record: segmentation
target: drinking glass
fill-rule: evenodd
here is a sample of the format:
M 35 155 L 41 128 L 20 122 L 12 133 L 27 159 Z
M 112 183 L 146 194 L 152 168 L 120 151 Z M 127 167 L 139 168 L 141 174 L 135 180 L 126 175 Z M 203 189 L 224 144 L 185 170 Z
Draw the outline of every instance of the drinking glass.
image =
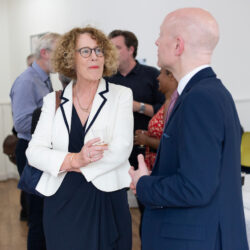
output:
M 107 128 L 99 128 L 101 129 L 96 129 L 92 130 L 92 135 L 93 133 L 94 138 L 100 138 L 101 141 L 96 143 L 96 145 L 98 145 L 107 146 L 109 141 L 108 131 Z

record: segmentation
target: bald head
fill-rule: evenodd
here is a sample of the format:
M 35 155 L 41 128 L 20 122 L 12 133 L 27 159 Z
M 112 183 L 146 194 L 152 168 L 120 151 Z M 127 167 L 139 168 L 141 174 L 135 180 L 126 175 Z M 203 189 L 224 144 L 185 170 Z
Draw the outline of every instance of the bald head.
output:
M 178 82 L 185 74 L 202 65 L 206 65 L 211 63 L 211 57 L 214 49 L 219 39 L 219 30 L 217 22 L 210 13 L 202 9 L 196 8 L 185 8 L 183 9 L 179 9 L 167 15 L 162 24 L 160 30 L 160 35 L 156 42 L 158 49 L 158 66 L 162 68 L 167 69 L 172 72 Z
M 166 17 L 164 21 L 163 26 L 170 31 L 173 37 L 181 36 L 184 39 L 185 45 L 188 49 L 202 53 L 212 54 L 212 53 L 218 42 L 219 38 L 219 30 L 217 22 L 211 14 L 205 10 L 198 8 L 182 8 L 184 9 L 179 9 L 171 13 Z

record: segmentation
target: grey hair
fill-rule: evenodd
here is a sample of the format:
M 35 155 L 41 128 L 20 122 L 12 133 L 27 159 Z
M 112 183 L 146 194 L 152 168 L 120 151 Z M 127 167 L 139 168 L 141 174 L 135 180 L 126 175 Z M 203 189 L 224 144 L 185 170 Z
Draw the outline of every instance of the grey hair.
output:
M 36 44 L 36 45 L 35 49 L 34 54 L 37 60 L 38 59 L 40 58 L 40 51 L 43 49 L 51 49 L 53 44 L 57 39 L 61 37 L 61 35 L 57 33 L 46 33 L 46 34 L 39 38 Z
M 59 74 L 59 79 L 62 83 L 63 84 L 67 85 L 71 82 L 71 78 L 67 77 L 62 74 Z

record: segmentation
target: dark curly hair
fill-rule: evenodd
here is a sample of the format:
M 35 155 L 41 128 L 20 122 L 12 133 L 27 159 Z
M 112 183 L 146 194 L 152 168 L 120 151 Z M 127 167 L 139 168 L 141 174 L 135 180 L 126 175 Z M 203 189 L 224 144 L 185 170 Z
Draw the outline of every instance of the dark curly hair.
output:
M 114 46 L 103 32 L 93 27 L 88 26 L 83 28 L 75 28 L 66 33 L 61 37 L 57 43 L 56 49 L 54 51 L 52 60 L 54 69 L 57 72 L 72 79 L 77 79 L 75 68 L 75 55 L 76 43 L 78 38 L 80 34 L 88 33 L 91 37 L 91 38 L 95 40 L 100 48 L 104 50 L 104 67 L 103 76 L 111 76 L 117 72 L 118 62 L 118 56 L 116 48 Z

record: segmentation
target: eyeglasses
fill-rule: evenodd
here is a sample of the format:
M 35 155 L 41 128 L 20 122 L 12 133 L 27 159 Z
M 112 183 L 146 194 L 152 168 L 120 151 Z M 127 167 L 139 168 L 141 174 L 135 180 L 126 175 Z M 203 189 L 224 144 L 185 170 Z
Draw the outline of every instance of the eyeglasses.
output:
M 83 58 L 87 58 L 91 56 L 90 55 L 92 54 L 92 51 L 94 51 L 97 57 L 103 57 L 104 55 L 103 50 L 99 47 L 92 48 L 86 47 L 82 47 L 84 48 L 81 48 L 77 50 L 76 51 L 80 53 L 80 54 Z

